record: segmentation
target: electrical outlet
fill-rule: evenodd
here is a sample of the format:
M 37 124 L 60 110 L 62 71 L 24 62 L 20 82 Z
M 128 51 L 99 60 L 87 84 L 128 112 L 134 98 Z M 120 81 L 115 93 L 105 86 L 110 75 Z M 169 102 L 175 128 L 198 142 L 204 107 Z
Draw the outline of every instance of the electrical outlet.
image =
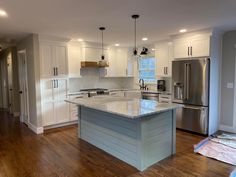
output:
M 227 88 L 231 89 L 234 88 L 234 84 L 232 83 L 227 83 Z

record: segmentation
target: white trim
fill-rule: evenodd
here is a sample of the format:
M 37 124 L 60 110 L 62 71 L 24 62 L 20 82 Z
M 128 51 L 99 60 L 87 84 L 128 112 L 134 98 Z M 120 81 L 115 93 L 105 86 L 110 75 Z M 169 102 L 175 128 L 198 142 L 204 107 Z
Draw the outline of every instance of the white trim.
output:
M 44 132 L 44 128 L 42 127 L 37 127 L 32 124 L 29 122 L 28 124 L 28 128 L 32 130 L 34 133 L 38 134 L 42 134 Z
M 235 128 L 231 126 L 221 125 L 219 126 L 219 130 L 220 130 L 228 132 L 236 133 L 236 131 L 233 129 Z
M 67 126 L 71 125 L 78 124 L 78 120 L 74 120 L 74 121 L 62 123 L 54 125 L 45 126 L 44 129 L 45 130 L 56 128 L 63 127 L 63 126 Z

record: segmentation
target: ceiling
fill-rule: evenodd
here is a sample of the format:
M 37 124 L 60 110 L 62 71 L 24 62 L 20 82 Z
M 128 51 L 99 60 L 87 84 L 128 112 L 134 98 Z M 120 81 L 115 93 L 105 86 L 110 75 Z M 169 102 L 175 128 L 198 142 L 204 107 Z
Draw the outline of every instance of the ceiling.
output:
M 133 14 L 140 14 L 138 21 L 138 44 L 142 43 L 141 37 L 148 37 L 148 43 L 165 38 L 170 35 L 178 33 L 179 29 L 185 28 L 189 31 L 212 27 L 217 27 L 226 30 L 236 29 L 236 0 L 37 0 L 5 0 L 0 2 L 0 9 L 4 9 L 8 14 L 8 18 L 0 18 L 0 39 L 9 40 L 22 38 L 28 33 L 37 33 L 71 38 L 73 39 L 82 38 L 87 41 L 100 42 L 101 38 L 98 26 L 104 26 L 108 29 L 105 32 L 105 43 L 111 44 L 120 43 L 121 46 L 133 45 L 133 21 L 130 16 Z

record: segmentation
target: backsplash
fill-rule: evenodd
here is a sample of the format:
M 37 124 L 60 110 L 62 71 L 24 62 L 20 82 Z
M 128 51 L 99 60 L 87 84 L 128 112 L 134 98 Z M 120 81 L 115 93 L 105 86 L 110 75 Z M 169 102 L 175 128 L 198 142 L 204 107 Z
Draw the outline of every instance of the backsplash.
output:
M 86 69 L 81 69 L 81 78 L 70 78 L 69 81 L 69 92 L 75 92 L 81 90 L 79 89 L 96 88 L 109 88 L 107 89 L 114 88 L 133 88 L 133 78 L 124 78 L 116 77 L 112 78 L 100 77 L 99 69 L 95 68 L 88 68 Z

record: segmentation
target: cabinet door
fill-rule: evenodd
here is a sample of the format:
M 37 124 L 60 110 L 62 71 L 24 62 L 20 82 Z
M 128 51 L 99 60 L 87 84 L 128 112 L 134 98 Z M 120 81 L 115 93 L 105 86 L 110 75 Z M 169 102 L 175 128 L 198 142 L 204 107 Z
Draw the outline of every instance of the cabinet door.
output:
M 54 74 L 54 70 L 53 66 L 54 64 L 52 52 L 52 46 L 48 44 L 44 43 L 41 43 L 40 46 L 40 53 L 41 69 L 41 77 L 44 78 L 49 78 L 53 76 Z
M 127 72 L 128 52 L 126 49 L 117 49 L 116 65 L 117 69 L 117 76 L 123 77 L 127 76 Z
M 127 76 L 129 77 L 133 77 L 134 75 L 134 61 L 130 58 L 128 58 L 127 65 Z
M 81 52 L 81 47 L 79 46 L 75 46 L 69 45 L 68 48 L 68 61 L 69 77 L 80 77 L 81 60 L 82 57 Z
M 67 99 L 67 79 L 59 79 L 57 80 L 56 81 L 56 88 L 54 89 L 55 97 L 55 113 L 56 121 L 57 123 L 68 122 L 70 120 L 69 115 L 69 104 L 63 100 Z
M 192 49 L 191 54 L 192 57 L 203 57 L 210 56 L 210 37 L 200 37 L 202 38 L 198 38 L 192 39 L 191 44 Z
M 101 48 L 89 47 L 83 47 L 82 52 L 82 54 L 83 60 L 88 61 L 96 61 L 96 62 L 100 60 L 101 58 L 102 53 L 102 49 Z M 104 50 L 105 59 L 107 59 L 108 55 L 108 51 L 109 50 L 105 49 Z
M 42 98 L 41 96 L 42 102 L 42 120 L 43 126 L 46 126 L 51 125 L 56 123 L 55 117 L 54 114 L 54 94 L 53 89 L 54 91 L 54 85 L 52 80 L 41 81 L 41 88 Z
M 68 68 L 67 61 L 67 47 L 65 46 L 58 46 L 60 45 L 56 46 L 57 45 L 53 46 L 53 53 L 55 64 L 56 69 L 57 67 L 57 76 L 63 76 L 67 75 L 67 70 L 68 72 L 67 66 Z
M 168 68 L 169 64 L 169 49 L 167 44 L 165 42 L 164 44 L 156 46 L 155 56 L 156 60 L 156 70 L 157 76 L 163 76 L 167 75 L 166 68 Z
M 188 47 L 190 47 L 190 43 L 189 40 L 178 40 L 180 41 L 175 41 L 174 44 L 174 58 L 176 59 L 181 58 L 185 58 L 189 57 L 189 54 Z
M 113 77 L 117 76 L 117 67 L 116 58 L 117 60 L 116 55 L 117 53 L 115 49 L 109 49 L 108 54 L 109 67 L 107 68 L 106 69 L 106 73 L 105 73 L 106 75 L 104 76 L 109 77 Z

